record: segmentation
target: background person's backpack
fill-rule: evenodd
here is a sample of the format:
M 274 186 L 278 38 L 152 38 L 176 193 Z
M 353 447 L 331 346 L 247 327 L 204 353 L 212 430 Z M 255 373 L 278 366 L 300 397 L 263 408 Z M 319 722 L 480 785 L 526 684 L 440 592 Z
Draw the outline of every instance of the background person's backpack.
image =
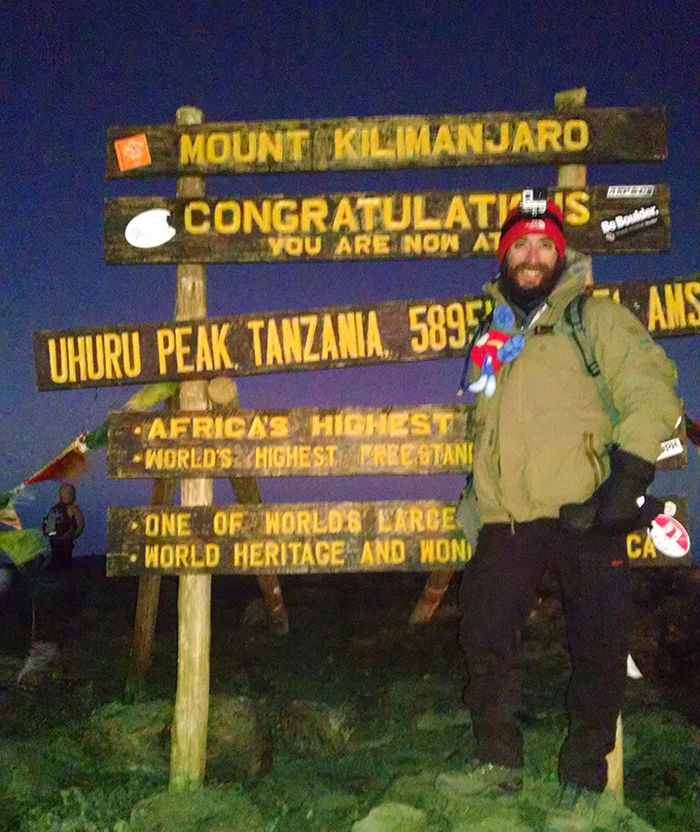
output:
M 69 516 L 65 503 L 59 502 L 52 507 L 44 518 L 42 524 L 42 530 L 45 536 L 51 537 L 64 534 L 73 528 L 73 519 Z

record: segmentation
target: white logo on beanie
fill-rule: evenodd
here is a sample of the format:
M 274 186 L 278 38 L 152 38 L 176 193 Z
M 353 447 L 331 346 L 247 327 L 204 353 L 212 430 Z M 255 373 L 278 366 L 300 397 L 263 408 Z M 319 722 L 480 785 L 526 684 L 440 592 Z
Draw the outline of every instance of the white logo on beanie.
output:
M 526 233 L 533 232 L 544 232 L 546 228 L 545 221 L 541 219 L 532 219 L 525 222 Z

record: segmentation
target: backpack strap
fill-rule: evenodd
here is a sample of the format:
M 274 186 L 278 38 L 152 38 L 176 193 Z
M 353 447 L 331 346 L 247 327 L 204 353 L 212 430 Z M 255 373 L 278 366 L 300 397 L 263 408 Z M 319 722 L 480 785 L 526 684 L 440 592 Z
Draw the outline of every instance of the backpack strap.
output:
M 595 356 L 594 344 L 585 324 L 584 313 L 584 307 L 587 295 L 581 292 L 571 300 L 565 309 L 564 318 L 568 326 L 567 332 L 576 344 L 588 372 L 592 376 L 605 411 L 613 426 L 619 422 L 619 414 L 613 403 L 611 394 L 603 378 L 600 366 Z

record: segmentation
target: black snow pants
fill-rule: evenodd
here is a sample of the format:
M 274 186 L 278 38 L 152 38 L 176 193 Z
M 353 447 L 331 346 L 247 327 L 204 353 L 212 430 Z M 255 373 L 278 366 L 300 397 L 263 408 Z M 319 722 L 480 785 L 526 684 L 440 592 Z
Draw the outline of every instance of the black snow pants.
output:
M 473 559 L 465 569 L 459 594 L 463 615 L 460 627 L 460 643 L 466 656 L 469 679 L 464 698 L 471 711 L 478 756 L 483 761 L 516 768 L 523 765 L 523 743 L 519 719 L 521 700 L 518 668 L 520 631 L 536 598 L 536 591 L 547 568 L 556 574 L 561 592 L 572 673 L 567 692 L 568 732 L 559 755 L 559 780 L 599 790 L 606 786 L 607 772 L 605 757 L 614 747 L 616 721 L 624 694 L 631 608 L 630 585 L 624 535 L 573 535 L 565 531 L 556 519 L 544 519 L 515 525 L 490 523 L 482 527 Z

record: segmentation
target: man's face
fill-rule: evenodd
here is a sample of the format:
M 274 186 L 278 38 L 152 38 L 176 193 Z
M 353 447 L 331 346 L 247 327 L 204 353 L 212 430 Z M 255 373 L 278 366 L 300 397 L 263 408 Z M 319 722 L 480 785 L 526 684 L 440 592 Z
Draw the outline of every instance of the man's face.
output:
M 549 283 L 558 266 L 559 257 L 554 242 L 546 235 L 539 233 L 529 233 L 515 240 L 508 249 L 505 256 L 505 264 L 511 281 L 526 293 L 530 290 L 537 289 Z

